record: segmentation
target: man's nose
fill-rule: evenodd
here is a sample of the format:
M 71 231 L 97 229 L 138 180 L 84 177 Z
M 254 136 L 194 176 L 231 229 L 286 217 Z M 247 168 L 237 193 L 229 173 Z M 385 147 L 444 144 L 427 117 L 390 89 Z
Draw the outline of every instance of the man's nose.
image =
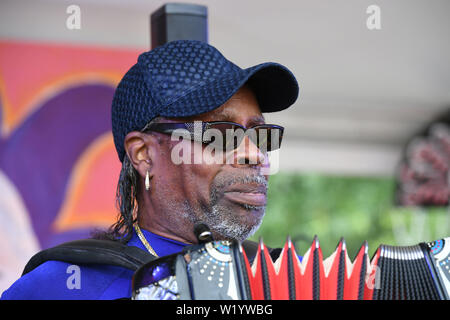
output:
M 252 166 L 269 167 L 268 155 L 262 152 L 252 140 L 246 135 L 245 135 L 241 141 L 238 147 L 234 151 L 232 155 L 233 156 L 233 160 L 232 164 L 236 166 L 248 165 Z

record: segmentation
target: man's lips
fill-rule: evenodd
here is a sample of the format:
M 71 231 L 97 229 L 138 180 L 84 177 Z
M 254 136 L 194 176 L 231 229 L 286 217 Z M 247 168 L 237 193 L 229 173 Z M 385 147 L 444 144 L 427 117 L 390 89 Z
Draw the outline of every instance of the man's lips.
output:
M 260 184 L 238 184 L 230 186 L 224 193 L 224 196 L 228 199 L 234 202 L 255 206 L 266 206 L 266 200 L 267 186 Z

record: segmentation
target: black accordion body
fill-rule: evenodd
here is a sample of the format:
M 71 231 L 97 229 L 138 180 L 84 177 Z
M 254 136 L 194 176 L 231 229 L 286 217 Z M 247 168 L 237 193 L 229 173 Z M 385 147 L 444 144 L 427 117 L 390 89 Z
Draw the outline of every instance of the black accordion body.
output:
M 218 300 L 234 299 L 239 300 L 342 300 L 405 300 L 450 299 L 450 237 L 428 243 L 422 243 L 412 246 L 394 246 L 380 245 L 370 260 L 368 256 L 368 246 L 365 242 L 352 262 L 348 256 L 345 243 L 342 239 L 333 254 L 324 260 L 318 240 L 314 238 L 311 246 L 303 256 L 299 258 L 291 241 L 287 241 L 275 261 L 271 256 L 267 247 L 260 241 L 255 257 L 250 262 L 240 243 L 224 241 L 214 241 L 187 247 L 182 252 L 157 259 L 141 267 L 134 275 L 132 285 L 133 294 L 132 298 L 138 300 L 207 300 L 211 299 Z

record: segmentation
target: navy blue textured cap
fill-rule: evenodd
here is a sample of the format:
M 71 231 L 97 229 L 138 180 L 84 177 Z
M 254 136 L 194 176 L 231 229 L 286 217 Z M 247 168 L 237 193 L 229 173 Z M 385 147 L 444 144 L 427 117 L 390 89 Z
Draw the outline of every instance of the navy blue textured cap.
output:
M 255 94 L 262 112 L 272 112 L 286 109 L 296 101 L 299 89 L 297 81 L 291 72 L 285 67 L 276 63 L 264 63 L 246 69 L 242 69 L 224 57 L 216 48 L 203 42 L 191 40 L 181 40 L 171 42 L 140 55 L 137 62 L 125 75 L 120 82 L 115 92 L 112 107 L 112 127 L 115 146 L 121 162 L 125 154 L 124 143 L 125 136 L 130 132 L 142 130 L 149 121 L 157 117 L 186 117 L 201 114 L 218 108 L 231 98 L 244 84 L 248 84 Z

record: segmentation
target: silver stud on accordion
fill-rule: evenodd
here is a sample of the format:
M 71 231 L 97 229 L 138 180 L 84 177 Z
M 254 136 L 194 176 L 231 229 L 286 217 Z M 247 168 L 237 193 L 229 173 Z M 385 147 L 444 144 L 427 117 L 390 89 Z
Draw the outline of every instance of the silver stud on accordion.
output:
M 370 260 L 368 256 L 368 246 L 365 241 L 353 261 L 348 256 L 345 241 L 341 240 L 332 255 L 324 260 L 318 239 L 314 238 L 311 246 L 302 257 L 298 256 L 292 242 L 288 238 L 277 260 L 273 261 L 267 248 L 261 240 L 256 253 L 251 264 L 240 242 L 214 241 L 187 247 L 181 252 L 152 261 L 136 271 L 132 283 L 133 299 L 137 299 L 224 300 L 230 299 L 247 300 L 289 300 L 319 299 L 338 300 L 405 300 L 450 299 L 450 237 L 428 243 L 422 243 L 412 246 L 396 246 L 380 245 Z

